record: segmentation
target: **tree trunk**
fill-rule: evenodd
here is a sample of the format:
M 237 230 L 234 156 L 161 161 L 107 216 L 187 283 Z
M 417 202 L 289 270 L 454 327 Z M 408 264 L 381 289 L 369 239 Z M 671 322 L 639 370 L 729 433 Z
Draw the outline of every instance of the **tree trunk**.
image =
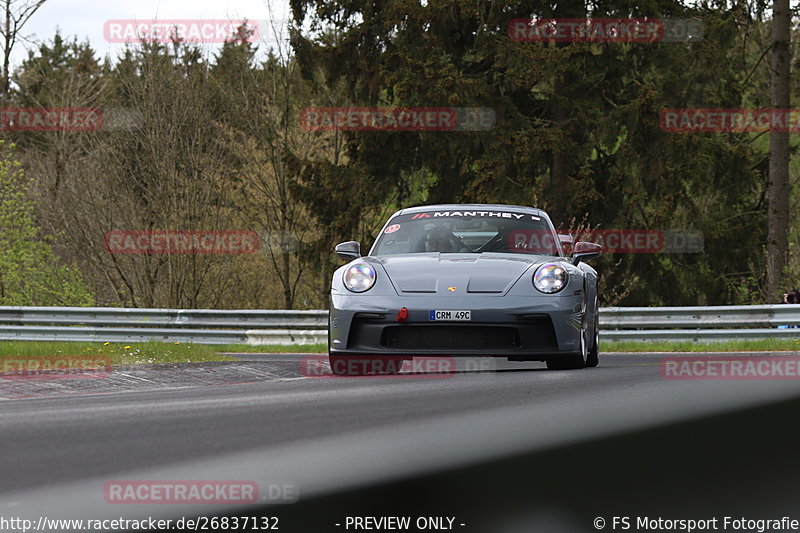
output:
M 770 154 L 769 177 L 767 194 L 768 204 L 768 232 L 766 266 L 766 301 L 776 303 L 783 289 L 783 271 L 787 263 L 789 212 L 789 132 L 772 130 L 770 134 Z M 771 96 L 773 112 L 785 112 L 790 106 L 790 28 L 791 14 L 788 0 L 773 0 L 773 38 L 771 60 Z
M 4 37 L 5 41 L 3 63 L 3 78 L 2 95 L 5 101 L 8 97 L 10 85 L 10 77 L 9 73 L 12 37 L 11 32 L 11 0 L 6 0 L 4 5 L 5 9 L 5 30 Z
M 559 220 L 564 220 L 565 210 L 568 203 L 568 181 L 575 168 L 575 154 L 568 146 L 562 145 L 552 150 L 552 154 L 549 180 L 545 183 L 544 190 L 547 201 L 547 208 L 557 215 Z M 576 93 L 575 86 L 578 78 L 573 71 L 568 70 L 554 80 L 553 100 L 551 108 L 551 119 L 554 125 L 571 141 L 578 145 L 583 141 L 584 132 L 575 130 L 568 124 L 573 117 L 572 102 Z M 584 0 L 568 0 L 558 2 L 553 14 L 553 19 L 585 19 L 587 15 Z M 555 45 L 561 47 L 571 46 L 572 43 L 559 42 Z

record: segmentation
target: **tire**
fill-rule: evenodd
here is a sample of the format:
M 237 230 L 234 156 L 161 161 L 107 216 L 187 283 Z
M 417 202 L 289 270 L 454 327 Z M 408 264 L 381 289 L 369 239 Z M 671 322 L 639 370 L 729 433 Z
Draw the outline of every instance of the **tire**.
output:
M 331 319 L 332 309 L 329 309 L 328 316 L 328 320 L 327 335 L 328 353 L 330 359 L 331 343 Z
M 580 337 L 580 350 L 578 354 L 570 355 L 563 355 L 555 358 L 547 359 L 546 363 L 548 370 L 574 370 L 583 368 L 588 365 L 589 351 L 587 336 L 587 330 L 586 317 L 588 309 L 585 308 L 582 317 Z
M 588 365 L 588 351 L 586 338 L 586 330 L 584 329 L 581 333 L 581 344 L 580 353 L 572 355 L 565 355 L 555 358 L 547 359 L 546 363 L 548 370 L 574 370 L 583 368 Z
M 599 309 L 597 305 L 597 298 L 595 298 L 595 316 L 593 332 L 593 342 L 591 347 L 588 352 L 586 363 L 585 367 L 596 367 L 599 363 Z

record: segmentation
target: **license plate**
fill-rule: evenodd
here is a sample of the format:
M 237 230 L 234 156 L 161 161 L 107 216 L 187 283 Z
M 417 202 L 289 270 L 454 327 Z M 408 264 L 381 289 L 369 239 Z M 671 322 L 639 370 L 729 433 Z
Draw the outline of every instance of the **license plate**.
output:
M 467 310 L 429 310 L 429 321 L 471 321 L 471 311 Z

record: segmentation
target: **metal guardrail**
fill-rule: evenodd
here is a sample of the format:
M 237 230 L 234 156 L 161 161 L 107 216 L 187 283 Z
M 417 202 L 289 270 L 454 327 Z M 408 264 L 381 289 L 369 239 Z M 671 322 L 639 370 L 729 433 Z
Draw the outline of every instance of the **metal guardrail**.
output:
M 601 309 L 600 318 L 601 339 L 609 341 L 674 341 L 707 342 L 735 340 L 780 339 L 800 339 L 800 330 L 791 327 L 800 325 L 800 305 L 779 305 L 662 307 L 610 307 Z M 779 326 L 790 326 L 779 330 Z
M 278 310 L 192 310 L 112 308 L 0 307 L 0 340 L 22 340 L 100 342 L 135 342 L 154 341 L 211 344 L 317 344 L 327 342 L 327 310 L 298 311 Z M 800 326 L 800 305 L 759 305 L 755 306 L 681 307 L 621 307 L 602 308 L 600 314 L 601 339 L 605 341 L 680 341 L 703 342 L 744 339 L 800 338 L 800 328 L 778 328 L 778 326 Z
M 206 330 L 151 328 L 80 327 L 60 326 L 0 326 L 0 341 L 7 340 L 101 342 L 129 343 L 154 341 L 205 344 L 291 345 L 296 344 L 319 344 L 327 342 L 327 330 L 292 330 L 284 329 L 262 330 Z
M 80 307 L 0 307 L 0 340 L 72 341 L 81 342 L 141 342 L 152 341 L 209 344 L 317 344 L 327 342 L 327 310 L 294 311 L 286 310 L 239 310 L 112 308 Z
M 601 308 L 600 326 L 617 329 L 628 328 L 650 329 L 677 328 L 772 328 L 782 325 L 800 325 L 800 305 L 781 305 L 727 306 L 699 307 L 615 307 Z
M 228 327 L 302 329 L 307 328 L 326 328 L 328 311 L 324 310 L 295 311 L 291 310 L 232 310 L 133 308 L 72 307 L 0 307 L 0 324 L 27 325 L 84 325 L 140 327 L 166 326 L 172 328 L 221 328 Z

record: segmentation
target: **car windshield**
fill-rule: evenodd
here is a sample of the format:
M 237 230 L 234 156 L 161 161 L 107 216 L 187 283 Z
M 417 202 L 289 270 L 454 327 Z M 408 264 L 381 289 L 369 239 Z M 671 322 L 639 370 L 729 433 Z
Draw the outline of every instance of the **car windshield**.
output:
M 433 211 L 421 213 L 412 213 L 392 218 L 379 237 L 371 253 L 375 256 L 417 253 L 477 253 L 490 252 L 530 254 L 556 256 L 562 255 L 557 236 L 546 218 L 529 213 L 506 211 Z

